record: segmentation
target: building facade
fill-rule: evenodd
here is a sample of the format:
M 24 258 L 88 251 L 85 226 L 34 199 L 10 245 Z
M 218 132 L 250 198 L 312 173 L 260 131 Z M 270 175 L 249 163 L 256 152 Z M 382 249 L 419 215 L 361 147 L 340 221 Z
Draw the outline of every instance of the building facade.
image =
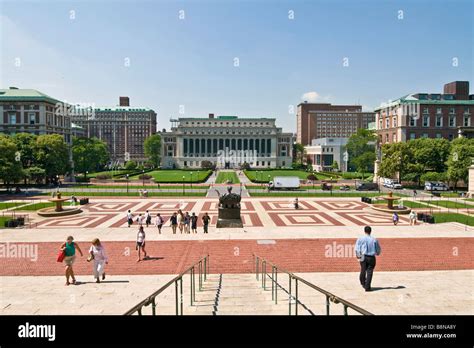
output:
M 311 145 L 305 146 L 307 157 L 312 163 L 313 170 L 318 171 L 331 171 L 334 162 L 336 161 L 338 165 L 338 169 L 342 171 L 347 171 L 347 164 L 346 160 L 349 159 L 344 155 L 346 146 L 349 138 L 321 138 L 319 139 L 313 139 Z
M 348 138 L 360 128 L 368 128 L 369 123 L 375 121 L 375 114 L 372 112 L 363 112 L 361 105 L 332 105 L 328 103 L 305 103 L 298 104 L 297 111 L 297 135 L 296 142 L 305 145 L 311 145 L 312 139 L 329 138 Z
M 33 89 L 20 89 L 13 86 L 8 89 L 0 89 L 0 132 L 5 134 L 30 133 L 37 135 L 52 134 L 58 134 L 62 135 L 67 143 L 71 144 L 71 118 L 68 113 L 64 103 L 43 93 Z
M 203 161 L 210 161 L 219 168 L 236 168 L 246 162 L 253 168 L 265 168 L 292 167 L 292 145 L 294 139 L 292 133 L 283 133 L 282 129 L 276 126 L 276 120 L 272 118 L 239 118 L 235 116 L 220 116 L 216 117 L 210 113 L 208 118 L 185 118 L 171 119 L 172 127 L 170 132 L 163 131 L 159 133 L 162 138 L 162 168 L 201 168 Z
M 157 121 L 157 115 L 154 110 L 148 108 L 138 107 L 131 107 L 129 101 L 129 97 L 120 97 L 120 105 L 113 107 L 95 107 L 91 113 L 86 112 L 73 115 L 72 121 L 78 126 L 83 128 L 83 131 L 86 137 L 96 137 L 106 142 L 109 150 L 111 160 L 114 165 L 122 165 L 128 161 L 134 161 L 140 164 L 144 163 L 147 159 L 144 153 L 144 142 L 146 138 L 156 133 Z
M 459 136 L 474 137 L 474 126 L 471 116 L 474 110 L 474 95 L 469 95 L 469 81 L 456 81 L 444 85 L 444 94 L 436 93 L 417 93 L 407 95 L 387 104 L 382 105 L 375 110 L 376 116 L 376 129 L 379 144 L 401 142 L 423 137 L 434 138 L 445 138 L 451 140 Z

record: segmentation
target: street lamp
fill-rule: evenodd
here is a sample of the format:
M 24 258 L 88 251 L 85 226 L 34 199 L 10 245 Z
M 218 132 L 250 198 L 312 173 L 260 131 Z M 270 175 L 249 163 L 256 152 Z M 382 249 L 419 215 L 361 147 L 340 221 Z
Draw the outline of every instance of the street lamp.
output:
M 193 172 L 190 172 L 191 182 L 191 187 L 192 189 L 192 185 L 193 179 L 192 181 Z
M 145 176 L 144 175 L 145 171 L 143 169 L 142 171 L 142 182 L 144 187 L 145 185 Z
M 185 187 L 184 180 L 185 182 L 185 177 L 184 174 L 182 178 L 183 180 L 183 195 L 185 195 Z
M 86 182 L 87 188 L 89 183 L 87 176 L 88 174 L 88 171 L 86 171 L 86 176 L 85 180 L 86 178 Z
M 127 196 L 129 192 L 129 174 L 126 174 L 127 186 Z

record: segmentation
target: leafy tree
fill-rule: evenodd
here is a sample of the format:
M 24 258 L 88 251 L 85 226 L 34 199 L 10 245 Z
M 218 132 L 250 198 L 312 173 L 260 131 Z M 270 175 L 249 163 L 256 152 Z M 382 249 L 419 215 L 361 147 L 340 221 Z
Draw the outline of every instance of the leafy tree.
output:
M 295 155 L 296 155 L 295 162 L 299 162 L 297 161 L 299 160 L 300 165 L 303 166 L 305 155 L 305 146 L 299 143 L 294 143 L 293 148 Z
M 459 180 L 468 181 L 468 169 L 471 164 L 474 157 L 474 139 L 461 138 L 457 138 L 451 142 L 451 149 L 449 157 L 447 163 L 448 168 L 447 173 L 448 179 L 454 183 L 454 188 L 456 188 L 457 183 Z
M 37 165 L 45 170 L 45 174 L 47 178 L 52 179 L 57 175 L 64 175 L 69 169 L 69 155 L 68 146 L 62 136 L 58 134 L 50 134 L 48 135 L 43 135 L 37 136 L 34 148 L 34 155 Z
M 134 161 L 128 161 L 125 166 L 125 169 L 128 170 L 133 170 L 137 169 L 137 163 Z
M 2 134 L 0 134 L 0 178 L 8 185 L 12 183 L 16 182 L 20 180 L 24 177 L 24 173 L 20 159 L 17 155 L 17 147 L 15 143 L 12 138 Z
M 331 167 L 333 171 L 337 171 L 339 170 L 339 166 L 337 161 L 333 161 L 332 165 L 331 166 Z
M 420 178 L 422 182 L 428 181 L 433 182 L 442 181 L 446 181 L 447 177 L 447 173 L 445 172 L 440 173 L 438 172 L 428 172 L 421 175 L 421 178 Z
M 373 172 L 373 166 L 376 158 L 375 153 L 375 146 L 376 136 L 374 132 L 366 129 L 360 128 L 357 132 L 350 137 L 347 144 L 345 148 L 348 153 L 349 161 L 348 165 L 350 168 L 354 168 L 358 171 L 364 173 L 369 172 Z
M 15 142 L 17 149 L 20 153 L 21 161 L 23 168 L 27 168 L 34 165 L 35 159 L 34 153 L 36 140 L 37 136 L 33 134 L 29 133 L 18 133 L 11 138 Z
M 385 144 L 382 147 L 382 160 L 379 168 L 378 175 L 381 177 L 385 177 L 389 178 L 394 176 L 397 172 L 399 175 L 399 181 L 402 178 L 410 161 L 412 155 L 409 146 L 404 142 Z
M 87 171 L 92 172 L 102 169 L 107 163 L 109 159 L 109 155 L 106 143 L 96 138 L 75 137 L 73 138 L 72 151 L 76 171 L 84 174 L 84 178 Z
M 450 144 L 447 139 L 439 138 L 435 139 L 431 138 L 420 138 L 412 140 L 407 143 L 412 156 L 410 159 L 410 163 L 419 164 L 423 174 L 425 171 L 443 172 L 447 170 L 445 162 L 447 161 L 450 150 Z
M 29 179 L 33 181 L 38 184 L 42 182 L 44 180 L 46 173 L 46 171 L 42 168 L 34 166 L 32 167 L 30 167 L 25 170 L 25 176 Z
M 145 154 L 149 159 L 152 164 L 156 167 L 160 166 L 161 144 L 161 136 L 157 134 L 147 137 L 144 143 L 144 150 Z

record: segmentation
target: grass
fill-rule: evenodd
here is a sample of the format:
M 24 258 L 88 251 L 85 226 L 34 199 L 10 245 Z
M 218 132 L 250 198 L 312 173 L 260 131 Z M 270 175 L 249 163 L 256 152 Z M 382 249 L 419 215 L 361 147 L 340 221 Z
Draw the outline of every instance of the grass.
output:
M 0 230 L 1 228 L 5 228 L 4 225 L 5 227 L 5 222 L 11 220 L 11 218 L 9 217 L 0 216 Z
M 456 198 L 460 198 L 459 193 L 451 192 L 448 193 L 444 192 L 446 193 L 441 193 L 441 197 Z
M 201 182 L 205 181 L 212 172 L 211 170 L 190 171 L 184 170 L 154 170 L 145 174 L 151 175 L 156 183 L 182 183 L 183 181 L 186 183 L 193 182 Z M 130 177 L 130 179 L 139 179 L 139 175 Z
M 20 205 L 25 204 L 21 202 L 3 202 L 1 203 L 0 204 L 0 210 L 8 209 Z
M 470 205 L 463 203 L 455 202 L 451 201 L 439 200 L 433 200 L 431 201 L 427 201 L 432 205 L 434 205 L 439 207 L 450 208 L 458 209 L 459 208 L 467 208 L 471 207 Z
M 300 170 L 267 170 L 263 171 L 251 170 L 245 170 L 244 172 L 251 181 L 263 182 L 267 182 L 272 181 L 275 176 L 296 176 L 301 179 L 306 180 L 307 176 L 312 173 Z M 322 174 L 316 174 L 317 178 L 323 177 Z M 327 176 L 323 176 L 326 178 L 328 178 Z
M 405 206 L 411 208 L 430 208 L 426 205 L 418 202 L 410 201 L 405 201 L 404 199 L 403 204 Z
M 63 195 L 67 193 L 67 195 L 74 195 L 79 199 L 83 197 L 100 196 L 106 196 L 113 197 L 120 196 L 137 197 L 139 196 L 138 192 L 124 192 L 102 191 L 94 191 L 92 192 L 63 192 Z M 181 185 L 181 190 L 160 192 L 148 192 L 148 197 L 159 197 L 163 196 L 164 197 L 173 196 L 199 196 L 203 197 L 207 195 L 207 191 L 195 192 L 188 192 L 189 186 L 190 185 L 186 185 L 185 194 L 183 195 L 182 187 Z M 43 195 L 51 195 L 47 193 Z
M 449 213 L 434 213 L 433 215 L 435 218 L 435 223 L 452 222 L 456 222 L 471 226 L 474 226 L 474 216 L 464 215 L 465 214 Z
M 85 189 L 87 188 L 92 189 L 127 189 L 127 184 L 121 185 L 98 185 L 90 184 L 88 185 L 75 185 L 71 188 L 78 189 Z M 182 185 L 162 185 L 158 186 L 158 184 L 145 184 L 145 186 L 141 185 L 138 185 L 128 185 L 129 189 L 141 189 L 145 188 L 152 189 L 182 189 Z M 192 188 L 207 189 L 210 187 L 209 185 L 199 185 Z M 186 184 L 186 187 L 189 187 L 189 184 Z
M 235 172 L 231 171 L 232 172 L 219 172 L 218 175 L 216 179 L 216 183 L 226 183 L 228 182 L 236 184 L 236 183 L 240 183 L 240 182 Z
M 112 173 L 114 177 L 124 175 L 128 173 L 138 171 L 136 170 L 116 170 L 112 171 L 110 170 L 106 170 L 108 171 L 104 171 L 92 173 L 87 174 L 87 178 L 94 178 L 99 175 L 101 175 L 108 174 L 112 176 Z M 83 178 L 85 176 L 81 173 L 77 175 L 75 176 Z
M 43 208 L 56 206 L 55 205 L 55 203 L 49 202 L 36 202 L 38 203 L 33 203 L 25 205 L 26 206 L 19 207 L 13 210 L 26 211 L 35 211 Z M 64 206 L 68 206 L 71 205 L 71 202 L 66 201 L 62 203 Z M 76 203 L 77 207 L 79 204 L 80 203 Z

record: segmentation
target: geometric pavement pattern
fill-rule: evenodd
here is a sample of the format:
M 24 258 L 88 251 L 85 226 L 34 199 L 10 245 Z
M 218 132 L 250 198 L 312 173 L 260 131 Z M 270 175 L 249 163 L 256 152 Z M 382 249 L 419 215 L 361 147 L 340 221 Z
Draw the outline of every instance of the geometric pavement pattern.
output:
M 299 200 L 299 209 L 295 210 L 291 199 L 269 199 L 267 200 L 245 200 L 241 202 L 241 213 L 244 227 L 261 227 L 271 225 L 279 227 L 310 226 L 354 226 L 373 225 L 380 226 L 392 224 L 391 214 L 373 211 L 368 204 L 355 200 L 329 200 L 311 199 Z M 210 226 L 215 226 L 217 221 L 218 207 L 218 200 L 176 200 L 164 199 L 157 201 L 142 201 L 136 202 L 119 199 L 115 202 L 93 202 L 83 207 L 83 214 L 64 217 L 50 218 L 37 222 L 37 228 L 59 228 L 70 227 L 81 228 L 104 227 L 127 227 L 126 214 L 129 208 L 134 216 L 149 210 L 153 217 L 158 213 L 163 217 L 166 225 L 172 213 L 180 209 L 184 212 L 194 212 L 198 217 L 198 227 L 202 224 L 201 216 L 207 211 L 211 218 Z M 409 221 L 407 216 L 400 215 L 399 225 L 408 225 Z

